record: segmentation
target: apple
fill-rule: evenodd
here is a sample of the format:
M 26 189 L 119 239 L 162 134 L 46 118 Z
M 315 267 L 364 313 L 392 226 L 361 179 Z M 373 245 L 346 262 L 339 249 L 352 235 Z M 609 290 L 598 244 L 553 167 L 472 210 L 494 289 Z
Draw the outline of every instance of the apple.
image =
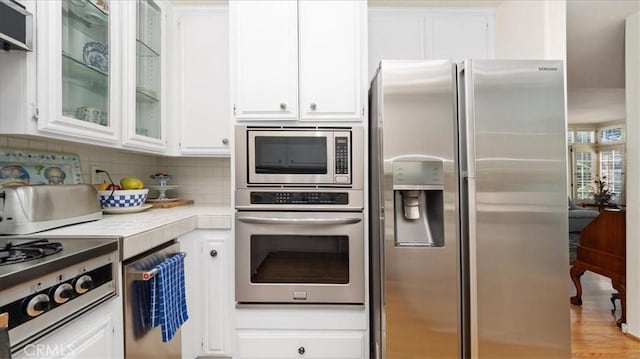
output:
M 107 186 L 107 190 L 121 190 L 121 186 L 117 184 L 110 184 Z

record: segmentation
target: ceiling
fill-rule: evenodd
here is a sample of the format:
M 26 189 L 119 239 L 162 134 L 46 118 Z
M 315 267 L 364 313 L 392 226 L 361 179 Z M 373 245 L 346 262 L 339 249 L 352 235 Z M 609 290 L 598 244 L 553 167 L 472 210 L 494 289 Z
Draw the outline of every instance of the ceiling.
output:
M 625 18 L 631 14 L 640 11 L 640 0 L 568 0 L 567 5 L 567 75 L 568 97 L 568 120 L 570 124 L 599 123 L 621 120 L 625 120 L 624 63 L 624 30 Z

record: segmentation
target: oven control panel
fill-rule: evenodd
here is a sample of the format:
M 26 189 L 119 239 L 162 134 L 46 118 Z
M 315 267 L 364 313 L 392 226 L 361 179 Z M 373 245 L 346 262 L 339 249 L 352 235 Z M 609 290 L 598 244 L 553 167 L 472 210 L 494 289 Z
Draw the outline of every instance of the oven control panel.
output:
M 113 281 L 113 262 L 97 268 L 89 270 L 85 269 L 75 277 L 62 281 L 57 284 L 50 287 L 43 287 L 38 283 L 31 294 L 0 307 L 0 313 L 9 313 L 9 328 L 10 330 L 23 324 L 45 313 L 58 307 L 77 300 L 85 294 L 105 284 Z M 61 279 L 63 274 L 59 274 Z
M 265 204 L 286 205 L 290 205 L 294 204 L 299 205 L 345 205 L 349 204 L 349 198 L 348 193 L 344 192 L 251 192 L 250 197 L 251 204 Z

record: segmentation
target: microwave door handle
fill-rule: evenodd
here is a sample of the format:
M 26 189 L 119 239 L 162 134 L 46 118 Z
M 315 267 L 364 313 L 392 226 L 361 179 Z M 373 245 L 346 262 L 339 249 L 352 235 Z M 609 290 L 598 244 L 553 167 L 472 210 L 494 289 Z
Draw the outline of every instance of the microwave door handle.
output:
M 274 218 L 252 217 L 242 217 L 237 219 L 241 222 L 253 224 L 327 224 L 331 225 L 336 224 L 354 224 L 359 222 L 363 219 L 357 218 L 328 218 L 324 219 L 314 218 Z

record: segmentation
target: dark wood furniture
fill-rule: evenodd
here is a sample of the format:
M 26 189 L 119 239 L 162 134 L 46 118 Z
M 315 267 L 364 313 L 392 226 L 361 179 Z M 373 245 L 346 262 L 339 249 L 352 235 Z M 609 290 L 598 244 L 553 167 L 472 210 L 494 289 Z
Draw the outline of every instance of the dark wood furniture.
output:
M 618 326 L 626 322 L 626 212 L 621 210 L 613 210 L 605 209 L 588 225 L 581 231 L 580 244 L 577 248 L 576 260 L 570 271 L 571 278 L 577 290 L 577 294 L 569 300 L 576 305 L 582 305 L 582 289 L 580 278 L 586 270 L 611 278 L 613 288 L 617 291 L 621 304 L 621 317 L 617 321 Z
M 610 203 L 592 203 L 584 202 L 583 204 L 582 202 L 582 207 L 590 207 L 597 208 L 599 212 L 602 212 L 604 208 L 617 209 L 620 207 L 616 204 Z

